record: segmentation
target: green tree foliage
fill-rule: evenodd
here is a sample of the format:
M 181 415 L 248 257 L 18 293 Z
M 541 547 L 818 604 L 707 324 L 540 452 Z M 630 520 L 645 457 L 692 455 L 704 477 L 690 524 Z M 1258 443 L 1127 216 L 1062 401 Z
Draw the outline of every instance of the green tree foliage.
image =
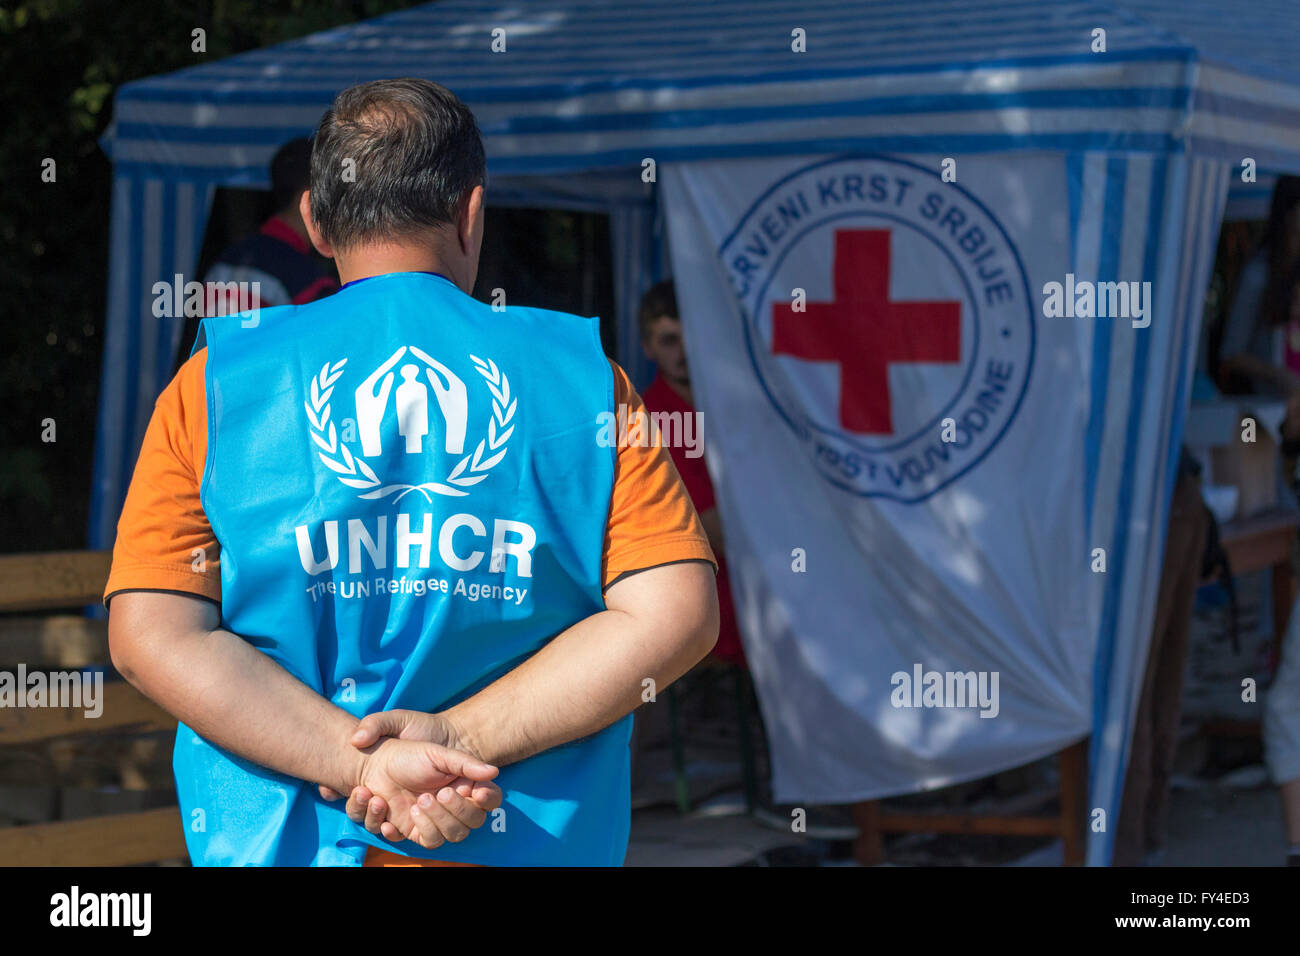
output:
M 416 4 L 391 0 L 210 0 L 190 4 L 152 0 L 35 0 L 0 4 L 0 113 L 6 126 L 0 147 L 0 336 L 0 551 L 11 552 L 84 547 L 87 519 L 104 319 L 111 167 L 97 142 L 110 121 L 114 91 L 122 84 L 146 76 L 178 70 Z M 192 30 L 206 30 L 206 53 L 192 52 Z M 57 442 L 42 442 L 42 420 L 57 422 Z M 56 182 L 42 182 L 42 163 L 48 158 L 56 162 Z

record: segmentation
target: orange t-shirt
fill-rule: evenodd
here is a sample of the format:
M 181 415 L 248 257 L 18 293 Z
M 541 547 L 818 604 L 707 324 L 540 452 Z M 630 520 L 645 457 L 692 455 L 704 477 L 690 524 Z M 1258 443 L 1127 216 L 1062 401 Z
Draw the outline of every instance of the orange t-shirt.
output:
M 177 591 L 221 602 L 220 547 L 200 504 L 200 482 L 207 457 L 206 348 L 187 360 L 156 402 L 118 524 L 111 569 L 105 592 L 105 605 L 117 593 L 134 590 Z M 704 530 L 667 449 L 620 436 L 602 558 L 602 582 L 606 589 L 625 575 L 676 561 L 705 560 L 717 566 Z M 638 412 L 645 408 L 623 370 L 611 361 L 614 377 L 614 412 L 617 421 L 627 423 L 628 432 L 640 431 Z M 443 861 L 425 861 L 371 848 L 364 865 L 448 865 Z M 627 406 L 626 417 L 618 415 L 620 406 Z

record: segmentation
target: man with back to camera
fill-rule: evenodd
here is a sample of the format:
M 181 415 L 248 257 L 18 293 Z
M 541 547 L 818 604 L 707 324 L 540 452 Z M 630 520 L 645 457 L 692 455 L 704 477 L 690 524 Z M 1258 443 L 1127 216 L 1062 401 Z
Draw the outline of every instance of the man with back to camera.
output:
M 403 78 L 343 90 L 317 129 L 303 214 L 315 248 L 336 260 L 343 287 L 319 303 L 263 310 L 255 324 L 234 316 L 206 319 L 193 355 L 158 400 L 123 509 L 106 596 L 113 662 L 129 681 L 179 718 L 174 766 L 189 852 L 197 864 L 318 865 L 618 865 L 626 852 L 630 815 L 628 738 L 647 680 L 661 690 L 709 653 L 718 631 L 713 558 L 704 531 L 665 448 L 599 441 L 601 419 L 621 405 L 642 407 L 625 374 L 603 356 L 595 320 L 529 308 L 494 309 L 471 298 L 482 238 L 485 153 L 471 112 L 445 87 Z

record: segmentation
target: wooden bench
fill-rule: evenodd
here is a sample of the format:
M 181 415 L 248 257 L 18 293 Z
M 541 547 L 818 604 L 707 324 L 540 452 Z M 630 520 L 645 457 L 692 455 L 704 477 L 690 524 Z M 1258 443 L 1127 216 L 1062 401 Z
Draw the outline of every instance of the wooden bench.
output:
M 0 865 L 117 866 L 187 859 L 180 809 L 175 806 L 89 818 L 0 828 Z M 856 804 L 855 815 L 860 831 L 854 854 L 864 864 L 883 860 L 882 833 L 915 832 L 1057 836 L 1064 841 L 1066 865 L 1083 863 L 1083 831 L 1086 778 L 1086 740 L 1061 752 L 1060 812 L 1052 816 L 986 816 L 955 814 L 905 814 L 881 810 L 878 800 Z M 0 612 L 37 611 L 80 607 L 100 601 L 111 561 L 109 552 L 57 552 L 0 557 Z M 176 720 L 127 683 L 105 683 L 102 716 L 90 721 L 78 708 L 0 709 L 0 750 L 65 738 L 126 731 L 139 734 L 175 731 Z M 20 661 L 30 670 L 74 669 L 109 662 L 106 622 L 82 617 L 48 615 L 41 617 L 0 619 L 0 670 L 11 670 Z
M 119 866 L 187 859 L 182 820 L 177 806 L 77 819 L 0 828 L 0 865 Z M 91 744 L 108 733 L 138 735 L 175 731 L 177 720 L 123 681 L 104 682 L 101 716 L 88 719 L 82 707 L 0 708 L 0 755 L 18 748 L 71 738 Z M 0 557 L 0 612 L 47 612 L 99 603 L 107 579 L 111 553 L 106 552 L 58 552 Z M 13 672 L 17 663 L 26 663 L 27 671 L 80 670 L 89 665 L 109 665 L 106 621 L 70 615 L 47 615 L 36 617 L 6 617 L 0 620 L 0 671 Z

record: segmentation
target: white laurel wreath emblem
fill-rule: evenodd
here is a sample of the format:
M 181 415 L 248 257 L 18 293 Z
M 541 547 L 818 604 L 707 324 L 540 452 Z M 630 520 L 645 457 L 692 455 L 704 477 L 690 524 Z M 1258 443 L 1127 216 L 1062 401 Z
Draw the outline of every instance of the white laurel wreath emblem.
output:
M 488 437 L 479 442 L 474 452 L 463 457 L 442 482 L 431 482 L 418 485 L 385 484 L 365 461 L 354 456 L 346 444 L 339 439 L 331 417 L 330 397 L 334 386 L 347 363 L 347 358 L 331 365 L 328 361 L 312 380 L 309 399 L 304 406 L 311 428 L 311 438 L 319 448 L 318 455 L 323 463 L 334 472 L 343 484 L 365 492 L 357 496 L 363 499 L 381 499 L 396 493 L 396 501 L 413 491 L 418 491 L 431 503 L 430 492 L 452 496 L 465 496 L 469 493 L 462 489 L 483 481 L 507 453 L 506 444 L 514 429 L 511 423 L 517 408 L 517 399 L 511 401 L 509 380 L 492 360 L 485 361 L 471 354 L 470 357 L 493 397 L 493 413 L 488 422 Z M 484 454 L 495 452 L 485 460 Z

